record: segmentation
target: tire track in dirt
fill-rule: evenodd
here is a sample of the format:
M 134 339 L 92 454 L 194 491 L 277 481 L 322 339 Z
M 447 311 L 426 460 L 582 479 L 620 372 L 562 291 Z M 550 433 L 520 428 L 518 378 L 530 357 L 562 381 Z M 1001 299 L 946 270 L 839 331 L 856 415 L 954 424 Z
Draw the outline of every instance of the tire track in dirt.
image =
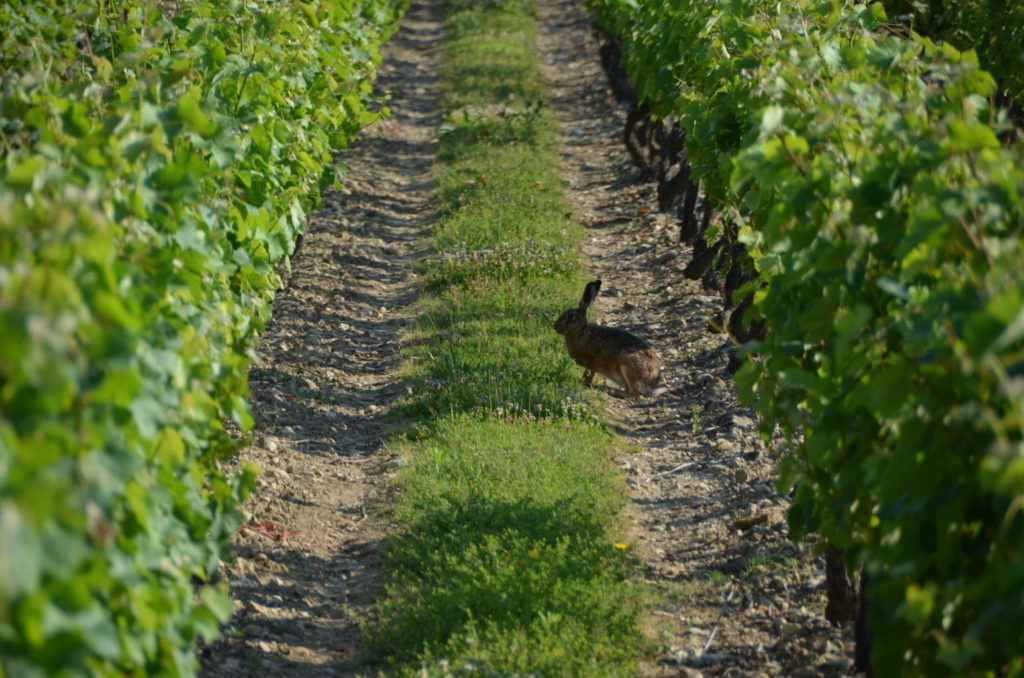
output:
M 706 321 L 721 309 L 722 299 L 681 274 L 691 253 L 678 244 L 678 225 L 670 213 L 658 213 L 654 188 L 632 164 L 620 137 L 628 108 L 614 99 L 601 66 L 598 42 L 580 0 L 538 0 L 542 62 L 559 128 L 563 167 L 577 218 L 588 228 L 584 246 L 588 269 L 605 283 L 592 312 L 605 324 L 621 327 L 653 341 L 664 357 L 663 383 L 670 392 L 661 398 L 640 400 L 606 399 L 612 426 L 632 449 L 618 459 L 631 490 L 630 519 L 635 523 L 634 540 L 649 586 L 661 595 L 660 604 L 645 621 L 661 650 L 644 671 L 644 676 L 837 676 L 850 674 L 851 633 L 830 628 L 824 620 L 824 561 L 789 542 L 785 516 L 789 501 L 774 491 L 774 463 L 757 434 L 754 415 L 738 403 L 727 366 L 729 346 L 725 336 L 709 333 Z
M 376 570 L 378 551 L 389 526 L 382 514 L 390 473 L 398 464 L 383 446 L 387 434 L 401 423 L 387 417 L 402 388 L 395 377 L 401 361 L 398 349 L 404 326 L 411 322 L 417 293 L 410 263 L 423 253 L 416 251 L 436 212 L 432 173 L 440 115 L 437 108 L 441 29 L 437 0 L 415 2 L 385 49 L 377 90 L 390 92 L 391 119 L 371 125 L 339 160 L 348 168 L 343 190 L 326 193 L 320 210 L 311 216 L 286 286 L 275 299 L 273 319 L 263 337 L 250 377 L 255 420 L 252 445 L 241 452 L 240 460 L 256 462 L 264 470 L 258 487 L 244 507 L 246 521 L 232 542 L 238 558 L 221 567 L 237 603 L 222 640 L 200 651 L 201 675 L 210 678 L 242 676 L 337 677 L 368 671 L 359 658 L 360 623 L 366 619 L 378 585 Z

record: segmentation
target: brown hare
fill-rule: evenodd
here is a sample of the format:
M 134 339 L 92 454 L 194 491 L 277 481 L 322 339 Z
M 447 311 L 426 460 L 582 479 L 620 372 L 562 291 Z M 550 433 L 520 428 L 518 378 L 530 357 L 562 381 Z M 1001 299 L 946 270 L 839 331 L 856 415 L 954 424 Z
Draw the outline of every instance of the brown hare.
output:
M 584 384 L 591 385 L 594 372 L 599 372 L 633 396 L 643 395 L 652 396 L 663 394 L 667 389 L 658 386 L 661 369 L 661 360 L 656 350 L 647 342 L 624 330 L 587 323 L 586 311 L 599 292 L 601 281 L 597 280 L 587 284 L 578 308 L 565 310 L 554 324 L 554 329 L 563 336 L 569 353 L 576 363 L 584 367 Z

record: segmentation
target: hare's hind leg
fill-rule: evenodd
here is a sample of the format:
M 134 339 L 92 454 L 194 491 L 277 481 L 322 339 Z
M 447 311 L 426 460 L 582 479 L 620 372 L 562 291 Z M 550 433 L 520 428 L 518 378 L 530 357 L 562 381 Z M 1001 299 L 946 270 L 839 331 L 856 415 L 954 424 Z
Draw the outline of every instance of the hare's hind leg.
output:
M 621 379 L 620 384 L 626 389 L 631 396 L 636 397 L 641 394 L 636 385 L 637 381 L 636 375 L 634 375 L 630 365 L 624 363 L 620 363 L 616 366 L 616 370 Z

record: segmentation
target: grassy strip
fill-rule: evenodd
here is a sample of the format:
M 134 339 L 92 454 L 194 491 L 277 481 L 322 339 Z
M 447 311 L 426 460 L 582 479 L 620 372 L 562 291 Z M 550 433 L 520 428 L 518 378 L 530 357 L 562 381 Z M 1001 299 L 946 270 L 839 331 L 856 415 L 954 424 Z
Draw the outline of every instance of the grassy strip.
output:
M 558 312 L 575 301 L 582 287 L 577 246 L 581 233 L 570 221 L 559 183 L 553 128 L 535 62 L 535 20 L 530 2 L 449 3 L 445 104 L 450 113 L 439 157 L 439 193 L 446 209 L 434 236 L 435 254 L 424 269 L 429 291 L 407 373 L 412 392 L 407 407 L 421 423 L 401 446 L 410 463 L 402 477 L 396 516 L 403 533 L 391 540 L 385 557 L 390 579 L 376 621 L 368 631 L 370 652 L 402 675 L 634 675 L 640 640 L 638 624 L 639 590 L 629 583 L 630 561 L 623 544 L 613 544 L 625 491 L 610 458 L 614 440 L 596 420 L 578 385 L 580 371 L 572 365 L 551 325 Z

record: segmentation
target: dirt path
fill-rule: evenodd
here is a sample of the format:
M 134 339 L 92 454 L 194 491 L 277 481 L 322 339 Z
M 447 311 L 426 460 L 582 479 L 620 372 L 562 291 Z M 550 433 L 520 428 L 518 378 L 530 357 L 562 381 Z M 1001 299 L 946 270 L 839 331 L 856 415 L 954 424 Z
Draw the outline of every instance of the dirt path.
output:
M 436 2 L 417 2 L 387 47 L 379 85 L 391 92 L 392 119 L 371 126 L 340 160 L 348 167 L 345 192 L 326 194 L 321 210 L 312 216 L 286 288 L 276 296 L 273 320 L 263 338 L 250 378 L 256 426 L 253 444 L 241 456 L 262 466 L 260 486 L 245 506 L 247 522 L 233 541 L 238 558 L 225 568 L 237 606 L 222 641 L 201 651 L 203 677 L 255 676 L 299 678 L 354 675 L 358 670 L 359 622 L 365 618 L 376 588 L 375 563 L 387 526 L 381 512 L 388 489 L 388 473 L 398 464 L 381 445 L 394 423 L 386 418 L 400 390 L 395 378 L 401 329 L 411 320 L 416 291 L 410 267 L 419 240 L 433 218 L 432 173 L 439 116 L 437 105 L 440 33 Z
M 372 126 L 342 159 L 349 168 L 346 194 L 330 193 L 311 222 L 287 288 L 280 293 L 251 378 L 256 421 L 255 443 L 242 454 L 265 469 L 260 486 L 246 506 L 247 522 L 234 540 L 238 559 L 223 569 L 238 603 L 224 640 L 201 651 L 204 677 L 239 676 L 351 676 L 374 671 L 358 663 L 359 622 L 365 619 L 376 590 L 376 557 L 388 525 L 382 514 L 390 472 L 398 465 L 381 443 L 397 423 L 386 417 L 399 392 L 394 380 L 403 325 L 411 320 L 416 293 L 410 267 L 418 240 L 433 218 L 431 174 L 438 125 L 437 80 L 440 63 L 439 0 L 416 1 L 386 50 L 380 85 L 392 92 L 392 120 Z M 591 271 L 606 282 L 595 308 L 605 321 L 649 337 L 663 350 L 668 395 L 643 402 L 607 399 L 614 426 L 633 449 L 619 460 L 631 488 L 635 544 L 648 581 L 663 600 L 646 621 L 661 652 L 645 669 L 645 676 L 836 676 L 849 674 L 849 637 L 823 623 L 823 563 L 785 540 L 786 499 L 773 491 L 772 462 L 757 437 L 752 413 L 738 405 L 726 368 L 726 339 L 708 332 L 705 321 L 722 303 L 681 275 L 689 254 L 677 244 L 677 228 L 669 215 L 657 213 L 652 187 L 642 182 L 619 139 L 626 111 L 610 94 L 587 16 L 580 0 L 538 0 L 544 69 L 559 125 L 567 187 L 580 221 L 589 227 L 585 248 Z
M 636 544 L 650 584 L 667 600 L 647 621 L 664 649 L 644 673 L 649 676 L 834 676 L 849 674 L 849 635 L 829 628 L 821 614 L 824 604 L 824 562 L 787 542 L 785 514 L 789 501 L 774 491 L 773 463 L 758 437 L 753 413 L 739 405 L 727 368 L 728 346 L 724 336 L 709 333 L 705 320 L 721 307 L 721 301 L 681 275 L 690 254 L 678 245 L 678 228 L 670 214 L 658 214 L 653 185 L 642 182 L 620 139 L 627 108 L 614 100 L 599 62 L 599 46 L 579 0 L 538 0 L 544 69 L 560 129 L 563 165 L 577 216 L 589 231 L 584 247 L 592 274 L 604 280 L 604 290 L 594 305 L 604 323 L 630 330 L 654 340 L 665 358 L 664 381 L 670 392 L 663 397 L 639 402 L 608 398 L 615 429 L 636 449 L 619 459 L 631 488 Z

